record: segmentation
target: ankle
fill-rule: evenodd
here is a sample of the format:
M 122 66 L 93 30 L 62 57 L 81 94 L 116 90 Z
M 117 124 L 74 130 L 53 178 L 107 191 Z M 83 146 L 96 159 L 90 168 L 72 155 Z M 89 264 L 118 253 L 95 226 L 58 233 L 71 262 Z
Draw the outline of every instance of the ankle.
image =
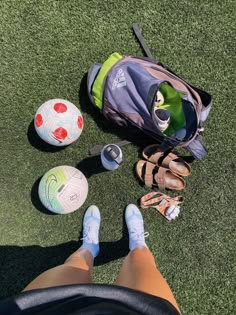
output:
M 144 239 L 140 241 L 141 240 L 137 241 L 133 241 L 131 238 L 129 242 L 129 247 L 130 251 L 132 251 L 136 249 L 142 249 L 147 248 L 147 247 L 146 243 Z
M 96 258 L 99 253 L 100 250 L 99 243 L 98 244 L 88 243 L 83 243 L 79 250 L 82 250 L 80 251 L 85 250 L 87 253 L 88 251 L 90 255 L 91 254 L 93 258 Z
M 130 249 L 130 251 L 134 251 L 137 250 L 142 251 L 148 249 L 148 247 L 146 243 L 141 243 L 143 244 L 136 244 L 136 246 L 132 249 Z
M 90 251 L 84 248 L 80 248 L 76 251 L 69 257 L 67 259 L 65 262 L 65 264 L 69 266 L 78 268 L 78 265 L 80 269 L 87 270 L 92 270 L 94 259 L 94 258 Z
M 89 249 L 82 247 L 84 245 L 82 244 L 80 248 L 76 251 L 77 255 L 81 257 L 82 259 L 86 260 L 86 261 L 94 258 L 92 254 L 89 250 Z

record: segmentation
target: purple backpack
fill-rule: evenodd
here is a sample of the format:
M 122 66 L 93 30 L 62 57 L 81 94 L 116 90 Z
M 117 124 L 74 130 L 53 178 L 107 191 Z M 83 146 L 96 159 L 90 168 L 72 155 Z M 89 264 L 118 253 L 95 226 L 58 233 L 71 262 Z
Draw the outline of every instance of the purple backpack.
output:
M 88 93 L 93 104 L 99 108 L 104 116 L 108 119 L 123 127 L 131 126 L 142 131 L 153 138 L 154 142 L 160 144 L 161 150 L 168 150 L 177 147 L 185 147 L 190 151 L 194 158 L 200 160 L 208 153 L 203 143 L 201 135 L 204 129 L 204 124 L 207 118 L 211 108 L 211 96 L 206 92 L 191 85 L 177 75 L 166 66 L 159 62 L 154 60 L 144 41 L 139 27 L 136 23 L 133 27 L 135 33 L 143 49 L 148 57 L 146 58 L 122 56 L 117 53 L 113 53 L 103 64 L 94 64 L 90 69 L 88 75 Z M 176 133 L 167 135 L 158 128 L 156 121 L 153 116 L 153 107 L 156 100 L 157 93 L 164 84 L 168 84 L 172 90 L 181 95 L 181 108 L 173 107 L 171 117 L 173 124 L 175 119 L 179 119 L 178 115 L 183 115 L 185 123 L 184 128 L 185 132 L 184 137 L 179 138 Z M 176 111 L 181 111 L 180 114 Z

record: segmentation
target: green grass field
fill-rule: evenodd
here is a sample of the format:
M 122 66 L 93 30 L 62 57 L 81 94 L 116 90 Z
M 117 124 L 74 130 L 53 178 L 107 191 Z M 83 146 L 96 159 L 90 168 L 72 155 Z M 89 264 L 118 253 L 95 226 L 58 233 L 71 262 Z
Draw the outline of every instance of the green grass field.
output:
M 87 101 L 84 77 L 92 63 L 104 61 L 111 52 L 118 51 L 122 54 L 142 56 L 142 52 L 131 31 L 132 22 L 139 22 L 142 26 L 144 35 L 155 57 L 159 58 L 187 80 L 211 93 L 213 97 L 213 107 L 204 135 L 210 153 L 205 160 L 192 163 L 192 174 L 187 180 L 187 186 L 183 193 L 185 200 L 182 214 L 176 222 L 169 223 L 154 210 L 148 209 L 143 210 L 146 229 L 150 234 L 147 242 L 155 256 L 160 270 L 168 281 L 184 314 L 192 315 L 219 314 L 233 314 L 235 257 L 234 213 L 235 203 L 235 108 L 233 78 L 235 66 L 235 4 L 234 0 L 145 1 L 51 0 L 12 0 L 0 2 L 0 129 L 1 163 L 0 186 L 0 294 L 2 298 L 19 292 L 34 277 L 48 268 L 62 263 L 69 254 L 77 248 L 83 212 L 91 203 L 99 206 L 102 215 L 101 238 L 103 255 L 98 258 L 94 272 L 94 281 L 101 283 L 112 283 L 121 265 L 123 256 L 127 253 L 127 243 L 123 231 L 123 210 L 128 203 L 137 203 L 139 198 L 148 191 L 137 180 L 134 174 L 134 165 L 140 156 L 139 148 L 133 144 L 123 148 L 125 163 L 116 172 L 100 172 L 98 159 L 86 160 L 89 148 L 98 143 L 111 143 L 120 139 L 115 127 L 109 128 L 105 121 Z M 89 196 L 81 210 L 65 216 L 50 215 L 43 210 L 37 198 L 38 179 L 53 166 L 64 165 L 79 166 L 89 177 Z M 38 141 L 31 124 L 38 106 L 50 98 L 68 99 L 81 109 L 85 122 L 85 128 L 79 140 L 65 149 L 52 152 Z

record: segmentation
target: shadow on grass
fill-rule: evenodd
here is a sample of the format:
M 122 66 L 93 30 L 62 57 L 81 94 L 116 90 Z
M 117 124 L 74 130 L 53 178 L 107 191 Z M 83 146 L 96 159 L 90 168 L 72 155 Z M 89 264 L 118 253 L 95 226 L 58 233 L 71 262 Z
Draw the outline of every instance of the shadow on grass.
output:
M 35 129 L 34 125 L 34 121 L 33 119 L 29 125 L 27 133 L 27 137 L 30 144 L 37 149 L 43 152 L 48 152 L 52 153 L 61 151 L 62 150 L 66 147 L 65 146 L 61 147 L 59 147 L 48 144 L 41 139 L 38 135 Z
M 40 274 L 45 271 L 56 266 L 63 264 L 68 257 L 82 245 L 81 241 L 72 241 L 58 245 L 47 247 L 43 247 L 35 245 L 33 246 L 0 246 L 0 298 L 3 298 L 17 294 L 24 289 L 24 287 Z M 95 266 L 99 266 L 110 262 L 111 261 L 124 257 L 128 254 L 128 240 L 126 227 L 124 224 L 122 237 L 120 240 L 112 242 L 100 242 L 100 252 L 94 263 Z
M 93 156 L 86 158 L 78 163 L 76 166 L 85 176 L 87 178 L 88 178 L 96 174 L 102 173 L 104 172 L 108 172 L 102 165 L 100 157 L 100 155 L 96 155 L 98 156 Z

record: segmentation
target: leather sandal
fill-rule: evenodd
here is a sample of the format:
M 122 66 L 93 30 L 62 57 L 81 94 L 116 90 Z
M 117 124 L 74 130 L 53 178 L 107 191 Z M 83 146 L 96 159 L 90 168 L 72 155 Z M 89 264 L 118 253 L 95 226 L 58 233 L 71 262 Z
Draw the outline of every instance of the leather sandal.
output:
M 182 178 L 177 175 L 172 173 L 169 169 L 162 167 L 160 167 L 150 162 L 142 160 L 141 160 L 137 162 L 136 167 L 136 171 L 137 175 L 142 182 L 144 182 L 145 186 L 150 188 L 153 186 L 159 187 L 159 189 L 163 190 L 167 188 L 167 189 L 176 190 L 181 190 L 185 188 L 185 182 Z
M 158 151 L 159 147 L 157 144 L 148 146 L 144 149 L 142 154 L 145 159 L 150 162 L 158 165 L 159 166 L 169 169 L 174 173 L 181 176 L 186 176 L 190 175 L 191 171 L 190 165 L 183 160 L 183 159 L 172 153 L 168 153 Z

